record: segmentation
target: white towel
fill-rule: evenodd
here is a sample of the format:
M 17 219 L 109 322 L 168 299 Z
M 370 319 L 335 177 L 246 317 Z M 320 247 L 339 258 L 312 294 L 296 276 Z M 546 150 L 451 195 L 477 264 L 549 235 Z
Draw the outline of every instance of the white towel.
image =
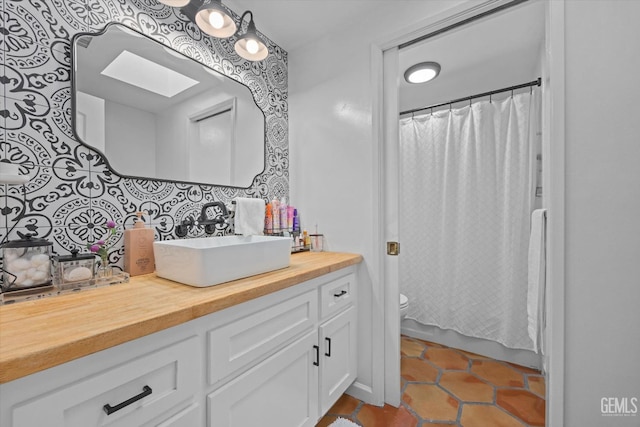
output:
M 236 198 L 236 204 L 234 224 L 235 224 L 234 233 L 247 236 L 252 235 L 263 235 L 265 216 L 265 203 L 262 199 L 252 198 Z
M 528 285 L 527 302 L 528 324 L 528 333 L 533 342 L 536 353 L 543 352 L 541 334 L 544 327 L 544 317 L 545 279 L 546 267 L 545 263 L 546 243 L 546 209 L 538 209 L 533 211 L 531 219 L 531 230 L 528 255 Z

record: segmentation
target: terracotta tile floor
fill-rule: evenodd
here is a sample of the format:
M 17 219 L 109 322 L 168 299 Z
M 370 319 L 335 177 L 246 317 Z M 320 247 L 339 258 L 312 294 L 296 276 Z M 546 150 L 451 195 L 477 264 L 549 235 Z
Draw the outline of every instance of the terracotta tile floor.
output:
M 390 406 L 378 407 L 366 404 L 348 395 L 343 395 L 316 427 L 326 427 L 338 417 L 346 418 L 364 427 L 426 427 L 443 426 L 482 427 L 524 427 L 545 426 L 545 384 L 544 379 L 538 371 L 433 343 L 403 336 L 401 343 L 401 366 L 402 402 L 399 408 Z

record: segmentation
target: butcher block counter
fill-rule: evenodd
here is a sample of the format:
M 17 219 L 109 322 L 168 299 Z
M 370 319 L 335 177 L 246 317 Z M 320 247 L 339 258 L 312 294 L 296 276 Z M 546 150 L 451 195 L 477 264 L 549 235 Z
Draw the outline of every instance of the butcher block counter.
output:
M 306 252 L 292 255 L 290 267 L 206 288 L 196 288 L 160 278 L 154 274 L 132 277 L 128 283 L 87 290 L 72 294 L 0 306 L 0 385 L 29 375 L 189 321 L 272 293 L 362 262 L 362 257 L 356 254 L 325 252 Z

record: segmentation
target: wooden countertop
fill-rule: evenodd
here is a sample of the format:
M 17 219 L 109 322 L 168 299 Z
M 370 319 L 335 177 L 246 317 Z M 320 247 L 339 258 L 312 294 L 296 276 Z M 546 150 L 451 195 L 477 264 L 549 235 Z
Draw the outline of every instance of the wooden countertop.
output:
M 300 283 L 361 262 L 363 257 L 355 254 L 324 252 L 306 252 L 291 255 L 291 265 L 287 268 L 207 288 L 196 288 L 160 278 L 153 274 L 134 277 L 127 283 L 86 290 L 76 293 L 0 306 L 0 384 L 14 380 L 135 339 Z

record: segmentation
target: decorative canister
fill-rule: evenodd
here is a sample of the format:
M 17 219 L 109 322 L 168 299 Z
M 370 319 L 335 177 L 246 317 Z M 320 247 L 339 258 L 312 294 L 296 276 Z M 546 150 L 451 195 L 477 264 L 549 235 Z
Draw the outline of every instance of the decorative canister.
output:
M 57 256 L 53 256 L 54 274 L 54 284 L 64 287 L 70 284 L 76 284 L 82 282 L 88 282 L 94 278 L 95 264 L 95 256 L 93 253 L 79 254 L 79 250 L 75 249 L 71 251 L 71 255 Z
M 4 292 L 9 291 L 49 285 L 51 284 L 51 257 L 52 243 L 44 239 L 28 236 L 22 240 L 9 241 L 1 246 L 2 250 L 3 263 L 2 274 L 3 281 L 2 288 Z

